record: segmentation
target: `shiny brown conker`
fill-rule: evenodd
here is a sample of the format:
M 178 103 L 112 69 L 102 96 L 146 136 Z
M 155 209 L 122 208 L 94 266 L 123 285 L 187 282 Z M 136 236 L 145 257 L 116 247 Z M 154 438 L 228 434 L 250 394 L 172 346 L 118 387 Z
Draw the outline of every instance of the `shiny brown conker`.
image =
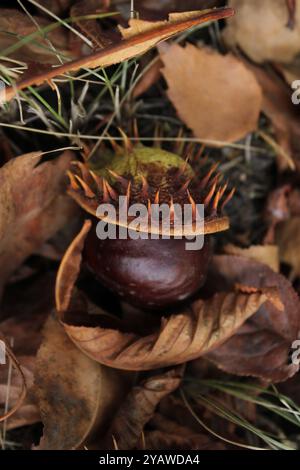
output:
M 184 301 L 194 295 L 204 283 L 210 256 L 210 235 L 229 229 L 229 220 L 223 213 L 223 209 L 233 195 L 234 190 L 228 191 L 228 183 L 221 184 L 221 175 L 217 172 L 218 164 L 206 165 L 206 159 L 196 162 L 195 167 L 189 163 L 189 155 L 185 159 L 174 153 L 155 147 L 146 147 L 139 143 L 135 145 L 125 135 L 123 147 L 119 147 L 116 142 L 112 142 L 113 152 L 104 150 L 86 162 L 74 162 L 74 168 L 68 173 L 70 178 L 69 195 L 94 219 L 94 225 L 86 240 L 84 255 L 85 264 L 93 272 L 100 283 L 126 301 L 144 309 L 164 309 Z M 137 233 L 152 235 L 146 239 L 142 238 L 112 239 L 101 240 L 97 238 L 95 227 L 98 219 L 115 228 L 130 229 Z M 124 206 L 132 206 L 137 203 L 147 209 L 142 218 L 142 225 L 132 229 L 132 220 L 126 210 L 125 220 L 122 216 Z M 169 209 L 169 224 L 153 225 L 152 218 L 154 211 L 153 205 L 163 205 Z M 200 250 L 186 250 L 187 240 L 179 237 L 183 233 L 187 235 L 205 236 L 204 247 Z M 176 207 L 183 211 L 187 204 L 191 210 L 191 229 L 181 231 L 187 228 L 176 212 Z M 196 225 L 199 204 L 204 208 L 203 224 Z M 110 208 L 106 215 L 97 209 L 104 205 Z
M 125 240 L 115 239 L 101 240 L 97 238 L 95 226 L 93 226 L 86 240 L 83 257 L 86 265 L 103 285 L 132 305 L 146 309 L 155 310 L 169 307 L 185 300 L 195 294 L 204 283 L 211 253 L 210 242 L 210 237 L 205 237 L 203 249 L 192 251 L 186 250 L 186 240 L 173 238 L 167 239 L 140 239 L 134 240 L 129 238 Z

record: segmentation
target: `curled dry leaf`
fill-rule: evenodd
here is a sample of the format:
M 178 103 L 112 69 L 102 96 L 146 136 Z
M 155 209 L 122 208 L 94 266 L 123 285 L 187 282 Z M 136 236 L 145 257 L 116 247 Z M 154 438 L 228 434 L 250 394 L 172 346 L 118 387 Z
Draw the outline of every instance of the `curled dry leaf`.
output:
M 281 262 L 285 263 L 291 267 L 291 272 L 289 277 L 292 281 L 299 277 L 300 277 L 300 255 L 299 251 L 300 237 L 300 217 L 293 217 L 288 220 L 279 224 L 276 229 L 275 234 L 275 238 L 277 243 L 279 247 L 279 251 L 280 257 Z
M 55 291 L 56 307 L 59 312 L 67 311 L 70 304 L 74 286 L 79 274 L 82 257 L 82 252 L 86 236 L 91 228 L 92 224 L 91 220 L 86 220 L 80 232 L 71 244 L 66 252 L 58 271 Z
M 128 370 L 146 370 L 178 364 L 194 359 L 215 348 L 234 334 L 244 322 L 248 318 L 256 312 L 263 303 L 270 299 L 277 305 L 278 300 L 276 288 L 272 289 L 248 293 L 235 292 L 215 294 L 212 298 L 206 301 L 199 300 L 187 310 L 167 318 L 163 318 L 160 327 L 155 333 L 142 337 L 134 333 L 124 333 L 120 330 L 100 326 L 95 328 L 74 326 L 69 324 L 64 325 L 67 332 L 77 346 L 89 356 L 100 363 L 116 368 Z
M 229 17 L 235 14 L 231 8 L 222 8 L 209 10 L 176 14 L 170 14 L 169 21 L 149 22 L 136 19 L 131 19 L 129 28 L 120 28 L 123 38 L 114 44 L 85 57 L 64 64 L 59 67 L 50 69 L 46 72 L 38 73 L 28 77 L 6 90 L 6 100 L 8 101 L 14 97 L 17 91 L 32 85 L 39 85 L 53 78 L 63 74 L 78 71 L 81 67 L 89 68 L 104 67 L 121 62 L 144 53 L 161 41 L 169 38 L 191 27 L 210 21 Z
M 183 48 L 174 44 L 168 48 L 164 48 L 161 57 L 165 67 L 161 70 L 168 83 L 168 95 L 180 117 L 193 131 L 195 136 L 213 143 L 232 142 L 240 139 L 256 129 L 262 102 L 262 95 L 261 90 L 254 76 L 241 61 L 230 54 L 224 56 L 212 49 L 206 48 L 198 48 L 190 44 Z
M 93 315 L 93 320 L 99 323 L 99 326 L 92 327 L 84 326 L 76 326 L 72 320 L 72 311 L 68 315 L 68 322 L 64 324 L 65 329 L 72 340 L 83 352 L 98 362 L 115 368 L 129 370 L 146 370 L 183 363 L 200 356 L 213 349 L 230 337 L 234 332 L 268 300 L 280 309 L 281 305 L 276 288 L 270 288 L 242 292 L 236 291 L 218 293 L 208 300 L 198 300 L 179 313 L 163 319 L 154 333 L 142 336 L 134 332 L 130 333 L 109 326 L 110 319 L 105 316 L 105 326 L 101 326 L 102 315 Z M 62 262 L 58 273 L 56 289 L 56 297 L 57 309 L 63 322 L 65 310 L 70 304 L 70 299 L 74 284 L 80 269 L 81 257 L 81 250 L 89 229 L 89 224 L 87 221 L 81 231 L 69 248 Z
M 278 246 L 274 245 L 254 245 L 244 249 L 234 245 L 229 244 L 224 247 L 224 253 L 230 255 L 235 255 L 244 257 L 252 259 L 263 263 L 269 266 L 274 272 L 279 272 L 279 257 Z
M 145 426 L 153 416 L 158 403 L 166 396 L 174 391 L 180 384 L 182 377 L 183 367 L 178 367 L 162 374 L 150 377 L 140 384 L 133 387 L 125 399 L 121 406 L 108 431 L 105 442 L 105 448 L 114 448 L 116 442 L 118 450 L 130 450 L 135 448 L 142 435 Z
M 268 266 L 253 260 L 238 256 L 223 255 L 214 257 L 209 283 L 216 288 L 231 288 L 235 283 L 240 283 L 257 288 L 267 288 L 271 286 L 277 286 L 285 310 L 281 311 L 275 305 L 268 302 L 259 309 L 257 313 L 253 316 L 227 341 L 221 346 L 206 356 L 221 369 L 232 374 L 257 377 L 269 381 L 278 382 L 283 381 L 294 375 L 299 370 L 299 365 L 291 363 L 289 356 L 293 341 L 297 339 L 300 329 L 300 303 L 299 298 L 290 283 L 286 278 L 270 269 Z
M 6 56 L 6 49 L 8 49 L 16 44 L 16 38 L 25 37 L 37 31 L 36 22 L 41 29 L 47 27 L 51 22 L 42 17 L 34 17 L 35 22 L 25 13 L 15 10 L 1 8 L 0 25 L 0 43 L 1 55 Z M 49 44 L 42 34 L 35 37 L 32 41 L 10 53 L 9 57 L 25 62 L 27 61 L 31 62 L 33 57 L 37 63 L 50 64 L 58 64 L 57 56 L 49 46 Z M 48 32 L 47 37 L 59 55 L 70 55 L 68 48 L 68 35 L 67 31 L 61 28 L 57 28 L 52 31 Z M 5 60 L 2 56 L 1 59 Z
M 35 374 L 35 393 L 44 426 L 44 432 L 38 450 L 63 450 L 76 449 L 91 436 L 94 431 L 101 433 L 122 397 L 122 395 L 126 389 L 126 378 L 120 373 L 104 367 L 91 360 L 81 353 L 72 343 L 59 323 L 54 318 L 49 317 L 44 330 L 44 340 L 38 352 Z
M 225 39 L 230 46 L 238 46 L 254 61 L 260 63 L 266 61 L 273 61 L 285 63 L 290 63 L 300 53 L 300 1 L 296 0 L 296 5 L 294 21 L 294 28 L 287 27 L 291 16 L 285 0 L 253 0 L 250 2 L 247 0 L 230 0 L 228 5 L 236 9 L 236 16 L 228 25 L 224 33 Z
M 76 214 L 78 209 L 68 197 L 64 195 L 65 173 L 73 156 L 70 152 L 66 152 L 54 160 L 40 164 L 41 153 L 36 152 L 21 156 L 11 160 L 0 169 L 0 292 L 7 280 L 26 258 L 36 251 L 46 240 L 51 238 L 55 233 L 63 227 L 68 219 Z

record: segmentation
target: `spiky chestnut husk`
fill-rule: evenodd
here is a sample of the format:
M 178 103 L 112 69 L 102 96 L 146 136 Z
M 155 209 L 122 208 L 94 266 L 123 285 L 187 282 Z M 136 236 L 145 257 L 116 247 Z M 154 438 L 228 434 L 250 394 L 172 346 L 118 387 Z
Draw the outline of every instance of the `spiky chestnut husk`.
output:
M 136 203 L 146 204 L 149 208 L 152 203 L 169 204 L 171 211 L 173 204 L 190 204 L 196 209 L 196 204 L 205 204 L 205 216 L 204 227 L 197 234 L 207 235 L 225 230 L 229 227 L 228 217 L 222 216 L 222 209 L 232 196 L 232 192 L 226 195 L 227 185 L 219 185 L 220 175 L 216 174 L 217 165 L 213 166 L 202 175 L 196 174 L 189 162 L 175 154 L 156 148 L 148 148 L 139 144 L 135 146 L 125 137 L 125 148 L 118 147 L 114 142 L 115 153 L 103 153 L 101 158 L 84 163 L 75 163 L 74 171 L 69 173 L 70 179 L 69 193 L 87 212 L 95 217 L 98 205 L 102 203 L 111 203 L 117 205 L 119 196 L 126 196 L 128 205 Z M 176 239 L 176 224 L 171 229 L 172 238 L 168 240 L 162 239 L 133 240 L 129 238 L 125 240 L 99 240 L 96 236 L 95 229 L 91 231 L 87 239 L 84 252 L 84 259 L 86 264 L 104 285 L 132 304 L 145 308 L 163 308 L 184 300 L 196 293 L 204 282 L 210 256 L 210 239 L 206 236 L 203 250 L 193 251 L 186 250 L 186 239 Z M 150 225 L 150 213 L 149 222 L 143 230 L 151 233 L 154 227 Z M 160 235 L 164 235 L 164 230 L 160 225 L 159 230 Z M 107 223 L 117 223 L 106 217 Z

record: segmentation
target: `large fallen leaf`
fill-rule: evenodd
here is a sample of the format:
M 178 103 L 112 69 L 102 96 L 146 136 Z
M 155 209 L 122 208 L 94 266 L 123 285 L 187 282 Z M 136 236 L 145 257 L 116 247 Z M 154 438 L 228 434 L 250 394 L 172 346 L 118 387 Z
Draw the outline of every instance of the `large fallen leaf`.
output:
M 118 63 L 144 53 L 161 41 L 169 38 L 191 27 L 210 21 L 231 17 L 235 12 L 230 8 L 216 9 L 186 13 L 170 14 L 169 21 L 149 22 L 136 19 L 131 19 L 129 28 L 120 28 L 123 38 L 114 44 L 85 57 L 64 64 L 59 67 L 53 68 L 45 72 L 38 73 L 28 77 L 6 90 L 6 100 L 8 101 L 14 97 L 17 91 L 26 88 L 31 85 L 39 85 L 46 81 L 63 74 L 78 71 L 81 67 L 89 68 L 104 67 Z
M 69 217 L 76 215 L 77 209 L 68 197 L 64 195 L 64 189 L 65 173 L 73 156 L 70 152 L 66 152 L 54 160 L 40 164 L 41 153 L 37 152 L 21 156 L 11 160 L 0 169 L 0 293 L 4 284 L 25 259 L 37 250 L 46 240 L 51 238 L 67 221 Z
M 229 0 L 229 6 L 236 8 L 236 16 L 228 25 L 224 33 L 226 41 L 232 46 L 238 45 L 252 60 L 256 62 L 273 61 L 285 63 L 289 63 L 300 53 L 300 1 L 296 0 L 296 4 L 294 28 L 288 27 L 288 23 L 290 18 L 290 14 L 285 0 Z
M 252 376 L 275 382 L 283 381 L 294 375 L 299 370 L 299 365 L 291 363 L 289 355 L 293 341 L 297 339 L 300 332 L 300 303 L 299 298 L 290 283 L 286 278 L 270 269 L 268 266 L 253 260 L 238 256 L 223 255 L 214 257 L 209 282 L 215 289 L 224 288 L 231 289 L 232 285 L 239 283 L 245 284 L 254 288 L 264 288 L 277 285 L 284 308 L 282 312 L 273 304 L 267 303 L 261 307 L 255 315 L 251 318 L 227 341 L 221 346 L 210 353 L 207 357 L 215 362 L 218 367 L 226 372 L 238 375 Z
M 168 48 L 164 48 L 161 54 L 161 58 L 165 66 L 162 70 L 168 84 L 168 95 L 175 107 L 180 117 L 193 132 L 196 137 L 210 141 L 231 142 L 241 139 L 256 129 L 262 102 L 262 95 L 261 90 L 254 76 L 241 61 L 230 54 L 224 56 L 212 49 L 202 47 L 198 48 L 190 44 L 184 47 L 175 44 Z
M 105 448 L 114 448 L 116 443 L 119 450 L 130 450 L 135 448 L 142 435 L 145 426 L 153 416 L 158 403 L 166 396 L 174 391 L 180 384 L 182 377 L 183 368 L 179 367 L 177 369 L 173 369 L 162 374 L 150 377 L 140 384 L 135 386 L 129 393 L 122 404 L 107 433 L 105 444 Z
M 290 279 L 294 280 L 300 276 L 300 255 L 299 251 L 300 239 L 300 217 L 293 217 L 286 221 L 279 224 L 276 229 L 276 233 L 275 238 L 277 243 L 279 247 L 279 251 L 280 257 L 281 262 L 285 263 L 291 267 Z
M 134 332 L 123 332 L 121 323 L 116 329 L 117 319 L 110 318 L 100 310 L 91 315 L 86 312 L 85 318 L 80 320 L 79 325 L 87 325 L 92 320 L 96 327 L 78 326 L 78 317 L 72 315 L 72 310 L 68 312 L 68 308 L 71 304 L 74 284 L 80 270 L 82 248 L 90 226 L 90 222 L 86 222 L 78 235 L 68 249 L 59 269 L 56 286 L 56 303 L 58 312 L 66 331 L 74 343 L 86 354 L 98 362 L 115 368 L 129 370 L 145 370 L 174 365 L 182 363 L 200 356 L 213 349 L 233 335 L 236 330 L 268 300 L 280 309 L 282 306 L 275 287 L 248 292 L 236 291 L 218 293 L 208 300 L 198 300 L 179 313 L 162 319 L 155 332 L 142 336 Z
M 77 448 L 90 437 L 93 431 L 103 433 L 107 423 L 126 390 L 125 377 L 120 373 L 104 367 L 91 360 L 81 353 L 71 342 L 58 322 L 54 318 L 50 317 L 47 322 L 44 332 L 44 339 L 38 353 L 35 374 L 35 391 L 44 427 L 43 436 L 39 445 L 38 450 L 68 450 Z

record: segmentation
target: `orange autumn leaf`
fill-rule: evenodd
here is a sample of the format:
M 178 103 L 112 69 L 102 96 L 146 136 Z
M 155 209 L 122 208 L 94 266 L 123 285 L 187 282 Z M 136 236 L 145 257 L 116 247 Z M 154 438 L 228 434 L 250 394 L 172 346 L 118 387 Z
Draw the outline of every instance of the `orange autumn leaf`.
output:
M 191 129 L 196 137 L 211 143 L 233 142 L 242 138 L 256 129 L 262 103 L 262 92 L 254 76 L 239 59 L 230 54 L 224 56 L 210 48 L 198 48 L 189 43 L 185 48 L 175 44 L 167 48 L 163 48 L 161 52 L 161 58 L 164 64 L 162 71 L 168 85 L 168 95 L 183 122 Z

